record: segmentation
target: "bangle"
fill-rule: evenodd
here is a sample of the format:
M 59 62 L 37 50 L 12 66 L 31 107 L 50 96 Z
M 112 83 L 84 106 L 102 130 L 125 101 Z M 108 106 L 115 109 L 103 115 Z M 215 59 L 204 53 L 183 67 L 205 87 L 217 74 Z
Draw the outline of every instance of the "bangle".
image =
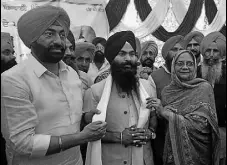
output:
M 120 135 L 120 139 L 121 143 L 122 146 L 123 135 L 121 131 Z
M 62 140 L 60 135 L 59 137 L 59 144 L 60 152 L 62 152 L 63 151 L 62 146 Z

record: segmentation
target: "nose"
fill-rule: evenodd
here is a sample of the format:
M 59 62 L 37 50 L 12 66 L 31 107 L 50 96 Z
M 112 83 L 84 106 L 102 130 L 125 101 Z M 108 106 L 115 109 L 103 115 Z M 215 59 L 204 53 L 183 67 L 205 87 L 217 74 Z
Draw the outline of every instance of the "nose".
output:
M 131 59 L 130 55 L 127 53 L 125 56 L 124 60 L 126 61 L 130 61 Z
M 65 55 L 71 55 L 71 50 L 70 52 L 69 48 L 66 48 L 65 53 Z
M 57 44 L 61 45 L 62 41 L 62 40 L 59 34 L 56 34 L 56 36 L 54 42 L 56 44 Z

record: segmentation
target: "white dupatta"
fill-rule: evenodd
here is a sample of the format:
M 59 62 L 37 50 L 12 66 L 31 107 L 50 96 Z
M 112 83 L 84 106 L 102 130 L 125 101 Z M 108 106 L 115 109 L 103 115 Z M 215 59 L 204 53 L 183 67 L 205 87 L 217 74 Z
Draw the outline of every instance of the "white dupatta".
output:
M 97 115 L 94 115 L 92 122 L 99 121 L 105 121 L 106 117 L 106 112 L 110 96 L 112 85 L 112 77 L 113 76 L 109 75 L 106 80 L 102 96 L 99 103 L 97 107 L 97 109 L 101 111 L 101 114 Z M 97 141 L 88 143 L 86 161 L 86 165 L 102 165 L 102 155 L 101 140 L 99 140 Z M 139 117 L 138 121 L 137 128 L 143 128 L 147 122 L 150 114 L 150 110 L 146 108 L 146 98 L 150 97 L 147 93 L 143 86 L 141 82 L 140 81 L 140 85 L 139 89 L 141 100 L 141 104 L 139 112 Z M 137 148 L 139 147 L 133 147 L 133 154 L 139 154 L 143 155 L 143 147 Z M 143 164 L 143 162 L 135 162 L 138 160 L 133 160 L 135 164 Z M 143 160 L 142 158 L 140 161 Z

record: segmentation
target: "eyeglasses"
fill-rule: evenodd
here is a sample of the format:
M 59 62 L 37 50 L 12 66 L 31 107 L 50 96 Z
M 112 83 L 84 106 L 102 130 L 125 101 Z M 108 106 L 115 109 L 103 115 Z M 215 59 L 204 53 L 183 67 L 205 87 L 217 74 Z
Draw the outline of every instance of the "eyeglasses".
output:
M 175 63 L 176 66 L 181 67 L 185 66 L 185 62 L 181 61 L 179 61 Z M 194 66 L 194 62 L 188 61 L 186 63 L 187 68 L 188 67 L 193 67 Z

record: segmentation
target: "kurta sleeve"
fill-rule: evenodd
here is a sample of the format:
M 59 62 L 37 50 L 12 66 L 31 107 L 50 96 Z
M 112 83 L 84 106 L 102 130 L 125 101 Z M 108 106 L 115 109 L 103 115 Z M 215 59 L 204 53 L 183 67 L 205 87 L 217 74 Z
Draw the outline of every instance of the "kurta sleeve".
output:
M 98 104 L 98 100 L 97 102 L 93 94 L 92 89 L 93 88 L 88 88 L 90 89 L 87 89 L 84 96 L 83 111 L 84 112 L 88 112 L 93 109 L 96 109 Z
M 29 87 L 21 80 L 7 76 L 2 75 L 1 78 L 1 130 L 3 135 L 6 140 L 7 145 L 8 145 L 16 152 L 21 155 L 28 155 L 32 157 L 41 157 L 45 155 L 49 146 L 51 136 L 49 135 L 36 134 L 35 129 L 38 123 L 39 123 L 38 118 L 35 107 L 33 105 L 30 100 L 32 96 L 29 92 Z

